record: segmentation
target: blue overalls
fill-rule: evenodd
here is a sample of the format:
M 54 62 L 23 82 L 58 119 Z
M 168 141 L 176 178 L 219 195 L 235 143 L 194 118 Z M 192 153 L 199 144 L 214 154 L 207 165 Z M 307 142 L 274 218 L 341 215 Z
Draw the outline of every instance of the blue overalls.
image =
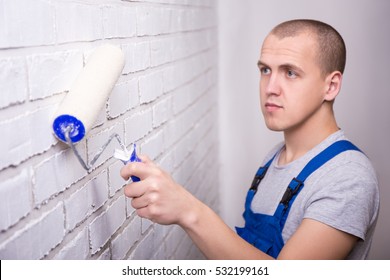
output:
M 265 253 L 275 258 L 278 256 L 284 245 L 282 233 L 288 214 L 295 199 L 304 186 L 304 181 L 315 171 L 329 160 L 340 153 L 349 150 L 353 150 L 360 151 L 357 147 L 350 142 L 345 140 L 341 140 L 332 144 L 308 162 L 298 176 L 292 179 L 287 188 L 273 216 L 259 213 L 254 213 L 251 209 L 251 203 L 259 185 L 276 155 L 263 166 L 258 169 L 251 186 L 247 194 L 243 216 L 245 220 L 245 226 L 241 228 L 236 227 L 237 233 L 248 242 Z

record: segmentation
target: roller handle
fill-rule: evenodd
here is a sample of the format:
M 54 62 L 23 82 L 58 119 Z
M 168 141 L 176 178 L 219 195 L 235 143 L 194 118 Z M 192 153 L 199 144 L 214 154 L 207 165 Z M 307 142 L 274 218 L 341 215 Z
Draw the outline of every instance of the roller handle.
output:
M 136 144 L 133 144 L 132 151 L 129 152 L 128 150 L 122 150 L 116 149 L 114 153 L 114 157 L 120 160 L 125 164 L 129 163 L 130 162 L 141 162 L 141 161 L 137 155 L 136 150 Z M 140 180 L 140 178 L 135 176 L 131 176 L 132 181 L 135 182 L 139 182 Z

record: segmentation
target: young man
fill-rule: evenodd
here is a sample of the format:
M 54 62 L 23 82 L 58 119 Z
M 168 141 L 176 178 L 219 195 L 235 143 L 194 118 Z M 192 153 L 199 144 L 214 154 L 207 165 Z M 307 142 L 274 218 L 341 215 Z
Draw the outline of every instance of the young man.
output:
M 259 60 L 261 109 L 267 126 L 271 130 L 283 132 L 285 141 L 270 152 L 256 176 L 247 197 L 244 215 L 246 222 L 245 227 L 237 229 L 238 234 L 232 230 L 209 208 L 198 200 L 146 157 L 142 156 L 142 163 L 132 163 L 125 166 L 120 173 L 125 180 L 134 175 L 141 178 L 140 182 L 128 184 L 125 188 L 125 195 L 132 198 L 132 205 L 140 216 L 161 224 L 178 224 L 183 228 L 207 258 L 216 259 L 364 259 L 368 254 L 378 214 L 379 200 L 377 181 L 374 171 L 367 157 L 346 139 L 343 132 L 338 128 L 333 111 L 333 103 L 340 90 L 346 57 L 345 45 L 341 36 L 330 25 L 312 20 L 294 20 L 280 24 L 272 30 L 263 43 Z

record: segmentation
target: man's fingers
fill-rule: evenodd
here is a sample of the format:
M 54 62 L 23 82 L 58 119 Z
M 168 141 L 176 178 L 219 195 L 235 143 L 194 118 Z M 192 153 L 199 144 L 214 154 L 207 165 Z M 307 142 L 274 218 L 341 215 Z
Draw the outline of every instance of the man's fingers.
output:
M 140 158 L 142 162 L 146 164 L 150 164 L 152 163 L 154 164 L 152 160 L 146 155 L 139 155 L 138 157 Z
M 148 199 L 146 197 L 142 196 L 139 197 L 135 198 L 134 197 L 131 201 L 131 205 L 134 209 L 138 209 L 147 207 L 149 204 Z
M 135 176 L 141 179 L 142 180 L 152 175 L 160 174 L 158 166 L 148 157 L 145 155 L 140 155 L 139 158 L 143 161 L 141 162 L 132 162 L 127 164 L 121 169 L 120 174 L 123 179 L 128 180 L 131 176 Z
M 128 197 L 130 198 L 134 198 L 142 196 L 146 191 L 144 185 L 142 181 L 138 182 L 134 182 L 129 184 L 125 186 L 124 190 L 124 194 Z
M 131 177 L 129 176 L 135 176 L 140 178 L 141 180 L 147 177 L 148 171 L 144 163 L 140 162 L 134 162 L 126 164 L 122 169 L 121 168 L 120 174 L 123 179 L 127 180 Z

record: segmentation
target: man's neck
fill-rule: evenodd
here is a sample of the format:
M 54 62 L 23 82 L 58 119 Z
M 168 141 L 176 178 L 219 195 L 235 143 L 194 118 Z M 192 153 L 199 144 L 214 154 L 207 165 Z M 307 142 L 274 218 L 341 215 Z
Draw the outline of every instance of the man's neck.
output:
M 285 147 L 281 154 L 279 158 L 279 164 L 283 165 L 291 162 L 299 158 L 315 147 L 329 136 L 339 130 L 335 119 L 333 113 L 325 116 L 318 116 L 318 121 L 309 122 L 302 124 L 297 127 L 284 131 Z

